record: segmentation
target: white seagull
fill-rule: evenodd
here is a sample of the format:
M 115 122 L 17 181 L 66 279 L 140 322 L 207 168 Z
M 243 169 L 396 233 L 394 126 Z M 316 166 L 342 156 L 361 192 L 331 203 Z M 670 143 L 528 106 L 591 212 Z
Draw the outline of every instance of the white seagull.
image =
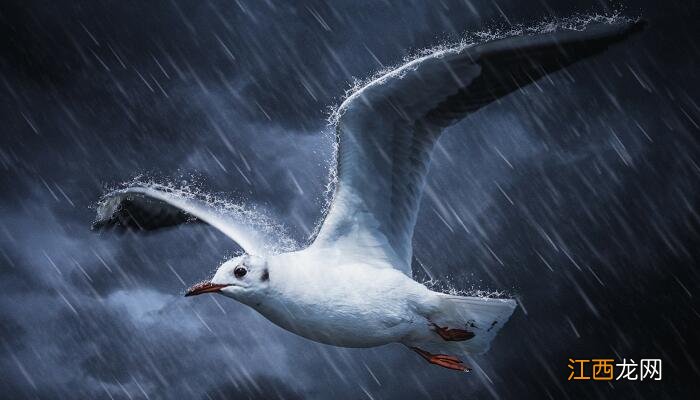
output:
M 100 203 L 95 228 L 120 226 L 137 230 L 151 230 L 197 219 L 218 229 L 239 245 L 246 253 L 221 264 L 212 279 L 189 288 L 185 296 L 217 292 L 250 306 L 278 326 L 314 341 L 342 347 L 370 347 L 401 342 L 432 364 L 459 371 L 470 371 L 458 356 L 483 353 L 516 308 L 515 300 L 458 296 L 435 292 L 411 278 L 412 237 L 432 149 L 443 129 L 484 106 L 574 62 L 596 54 L 644 27 L 640 20 L 608 23 L 591 23 L 580 29 L 521 35 L 470 46 L 460 46 L 434 52 L 407 63 L 370 82 L 349 96 L 339 107 L 336 125 L 337 151 L 337 185 L 325 219 L 313 241 L 303 250 L 275 254 L 270 237 L 236 214 L 229 213 L 193 197 L 146 185 L 137 185 L 107 194 Z

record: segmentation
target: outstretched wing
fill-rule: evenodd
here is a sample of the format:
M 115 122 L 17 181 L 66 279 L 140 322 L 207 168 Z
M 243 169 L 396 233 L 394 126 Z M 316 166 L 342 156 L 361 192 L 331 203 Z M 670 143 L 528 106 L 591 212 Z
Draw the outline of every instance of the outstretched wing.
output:
M 148 187 L 137 186 L 110 192 L 100 202 L 97 208 L 97 216 L 92 229 L 119 228 L 141 231 L 148 231 L 189 222 L 203 222 L 217 229 L 233 240 L 248 254 L 263 255 L 272 251 L 275 247 L 276 242 L 272 236 L 265 233 L 263 224 L 254 224 L 256 217 L 241 209 L 234 210 L 215 206 L 186 193 Z
M 382 259 L 411 276 L 412 237 L 425 177 L 429 167 L 432 148 L 443 129 L 482 107 L 512 92 L 570 64 L 603 51 L 610 45 L 643 28 L 643 22 L 592 23 L 581 30 L 569 30 L 507 38 L 469 47 L 460 47 L 439 51 L 408 63 L 371 82 L 345 100 L 338 110 L 337 132 L 337 184 L 330 208 L 312 246 L 339 250 L 350 260 Z

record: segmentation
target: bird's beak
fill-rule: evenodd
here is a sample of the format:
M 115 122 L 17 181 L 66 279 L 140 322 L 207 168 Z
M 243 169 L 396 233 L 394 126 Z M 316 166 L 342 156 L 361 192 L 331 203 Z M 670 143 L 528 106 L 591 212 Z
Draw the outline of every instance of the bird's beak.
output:
M 225 284 L 215 284 L 211 282 L 207 281 L 203 281 L 194 285 L 189 288 L 185 294 L 185 297 L 197 295 L 205 293 L 218 293 L 221 289 L 231 285 Z

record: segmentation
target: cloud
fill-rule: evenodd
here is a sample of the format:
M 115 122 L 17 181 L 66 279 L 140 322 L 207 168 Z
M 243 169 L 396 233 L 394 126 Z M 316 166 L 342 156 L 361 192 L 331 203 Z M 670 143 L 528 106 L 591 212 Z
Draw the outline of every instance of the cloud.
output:
M 259 375 L 250 377 L 249 381 L 238 383 L 228 383 L 208 391 L 202 398 L 211 399 L 236 399 L 263 400 L 272 399 L 287 400 L 302 399 L 306 397 L 278 378 L 273 376 Z

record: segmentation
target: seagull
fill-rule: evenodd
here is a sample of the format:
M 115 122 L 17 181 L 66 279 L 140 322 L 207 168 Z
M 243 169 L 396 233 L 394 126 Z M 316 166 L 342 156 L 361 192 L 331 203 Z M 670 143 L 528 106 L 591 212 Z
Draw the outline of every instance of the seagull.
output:
M 336 111 L 336 186 L 325 216 L 313 239 L 304 248 L 283 252 L 275 251 L 275 238 L 239 213 L 232 213 L 200 198 L 155 185 L 135 185 L 107 193 L 98 204 L 94 228 L 124 228 L 137 231 L 148 231 L 195 221 L 212 225 L 239 245 L 245 253 L 224 262 L 211 279 L 192 286 L 184 296 L 217 293 L 249 306 L 280 327 L 310 340 L 339 347 L 362 348 L 401 343 L 431 364 L 457 371 L 471 371 L 460 356 L 484 353 L 518 305 L 513 299 L 462 296 L 435 292 L 411 278 L 412 238 L 433 147 L 444 129 L 489 104 L 575 62 L 597 54 L 644 28 L 644 21 L 619 21 L 593 22 L 581 28 L 524 34 L 473 45 L 461 45 L 431 52 L 375 78 L 347 97 Z

